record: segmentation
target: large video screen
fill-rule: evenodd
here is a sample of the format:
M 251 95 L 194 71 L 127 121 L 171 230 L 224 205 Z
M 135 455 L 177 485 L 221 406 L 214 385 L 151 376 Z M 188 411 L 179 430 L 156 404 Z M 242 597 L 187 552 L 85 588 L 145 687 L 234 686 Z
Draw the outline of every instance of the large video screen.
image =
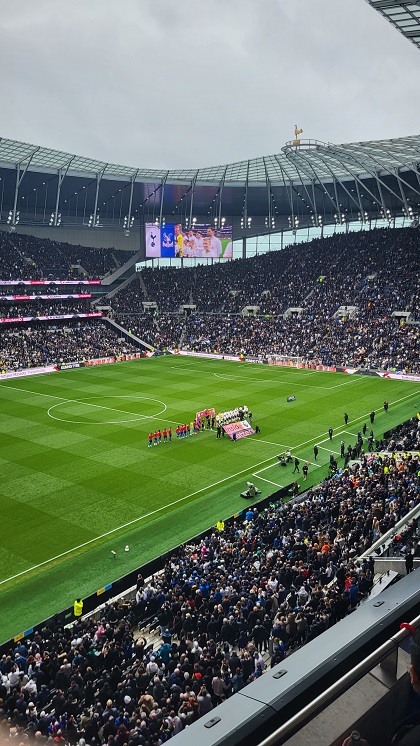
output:
M 190 228 L 185 228 L 179 223 L 167 223 L 161 227 L 157 227 L 155 223 L 145 223 L 146 258 L 207 258 L 232 259 L 233 252 L 232 239 L 232 226 L 224 226 L 220 228 L 215 228 L 209 224 L 200 224 L 196 223 Z

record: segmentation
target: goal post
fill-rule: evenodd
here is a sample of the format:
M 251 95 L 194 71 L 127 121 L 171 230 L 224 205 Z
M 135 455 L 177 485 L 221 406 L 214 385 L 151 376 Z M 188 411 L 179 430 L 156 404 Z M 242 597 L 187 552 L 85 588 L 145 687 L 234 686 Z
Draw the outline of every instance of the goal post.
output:
M 277 355 L 273 354 L 268 356 L 268 365 L 276 365 L 280 366 L 298 368 L 302 368 L 306 367 L 303 357 L 299 356 L 283 355 Z

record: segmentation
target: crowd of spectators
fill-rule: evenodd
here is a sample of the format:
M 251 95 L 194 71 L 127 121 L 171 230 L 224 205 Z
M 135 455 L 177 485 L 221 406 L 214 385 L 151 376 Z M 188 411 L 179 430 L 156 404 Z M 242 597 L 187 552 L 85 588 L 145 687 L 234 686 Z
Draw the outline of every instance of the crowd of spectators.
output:
M 35 299 L 43 295 L 84 295 L 88 294 L 92 295 L 92 289 L 95 293 L 96 286 L 89 285 L 85 285 L 81 283 L 69 285 L 56 285 L 51 282 L 44 285 L 26 285 L 22 282 L 12 286 L 4 284 L 0 281 L 0 297 L 5 298 L 15 296 L 35 297 Z
M 142 274 L 109 300 L 115 320 L 157 349 L 175 348 L 232 355 L 265 356 L 269 354 L 298 357 L 310 364 L 337 366 L 361 366 L 386 370 L 392 369 L 414 373 L 420 372 L 419 338 L 418 324 L 405 324 L 405 318 L 392 315 L 399 312 L 418 316 L 419 232 L 411 229 L 380 229 L 358 233 L 341 234 L 243 260 L 187 268 L 143 269 Z M 88 249 L 17 234 L 0 233 L 2 278 L 15 278 L 71 276 L 70 265 L 79 259 L 88 276 L 97 277 L 127 257 L 127 252 Z M 44 313 L 45 303 L 36 308 L 27 304 L 0 309 L 0 316 L 51 315 L 67 312 L 87 312 L 88 304 L 68 302 L 60 304 L 49 303 L 50 313 Z M 153 315 L 143 311 L 143 301 L 156 301 L 158 311 Z M 258 307 L 257 313 L 242 317 L 240 311 L 247 305 Z M 178 313 L 181 305 L 192 305 L 196 307 L 189 316 Z M 301 308 L 299 312 L 283 315 L 289 308 Z M 57 287 L 49 286 L 48 294 L 57 293 Z
M 13 325 L 13 328 L 2 328 L 0 338 L 0 371 L 16 370 L 53 365 L 65 362 L 76 361 L 83 361 L 97 358 L 134 352 L 138 352 L 138 348 L 126 341 L 120 341 L 117 333 L 100 322 L 80 322 L 69 320 L 64 323 L 58 322 L 47 327 L 44 322 L 30 322 L 30 327 L 21 325 Z
M 89 300 L 64 299 L 55 301 L 47 300 L 39 300 L 17 304 L 14 302 L 0 302 L 0 318 L 7 318 L 30 317 L 88 313 L 94 311 Z
M 343 305 L 354 305 L 369 309 L 373 316 L 399 310 L 414 311 L 419 265 L 420 232 L 410 229 L 375 229 L 367 231 L 338 234 L 249 258 L 191 268 L 146 268 L 141 272 L 144 285 L 142 299 L 157 302 L 160 311 L 175 311 L 182 304 L 193 303 L 199 312 L 237 313 L 247 306 L 259 305 L 260 313 L 280 315 L 290 307 L 303 307 L 315 313 L 326 310 L 332 315 Z M 129 293 L 124 301 L 124 311 L 131 312 Z
M 111 301 L 116 318 L 124 325 L 128 322 L 146 335 L 148 344 L 199 351 L 251 356 L 274 354 L 300 357 L 307 363 L 337 366 L 361 366 L 386 370 L 390 369 L 420 373 L 419 332 L 417 324 L 407 324 L 405 314 L 417 317 L 420 233 L 411 229 L 380 229 L 367 232 L 341 234 L 243 260 L 185 269 L 144 269 L 139 279 L 117 294 Z M 159 315 L 154 326 L 147 323 L 142 308 L 142 300 L 156 301 Z M 180 305 L 191 304 L 196 307 L 191 314 L 184 317 L 178 313 Z M 247 316 L 240 313 L 246 306 L 257 307 L 257 312 Z M 284 314 L 292 307 L 301 311 Z
M 28 279 L 76 279 L 80 277 L 79 266 L 85 279 L 99 279 L 122 265 L 134 253 L 118 249 L 98 249 L 74 245 L 18 233 L 10 234 L 0 230 L 0 278 L 4 280 Z
M 321 314 L 315 318 L 302 315 L 284 317 L 247 316 L 228 314 L 192 314 L 188 316 L 167 313 L 151 315 L 146 313 L 138 314 L 116 314 L 115 318 L 123 327 L 131 330 L 147 343 L 160 349 L 183 349 L 197 352 L 226 354 L 238 356 L 242 353 L 249 357 L 276 355 L 287 357 L 300 357 L 304 363 L 342 367 L 359 367 L 415 373 L 420 373 L 419 328 L 414 324 L 401 324 L 393 318 L 362 322 L 357 318 L 328 320 Z
M 339 469 L 332 477 L 285 505 L 274 505 L 263 511 L 248 507 L 244 522 L 218 523 L 218 528 L 199 541 L 180 547 L 167 557 L 163 572 L 145 581 L 139 573 L 136 596 L 130 602 L 109 604 L 97 617 L 76 620 L 73 628 L 65 627 L 58 618 L 54 627 L 19 642 L 0 660 L 0 736 L 5 742 L 78 745 L 153 746 L 163 743 L 263 674 L 267 667 L 275 665 L 356 609 L 369 594 L 374 578 L 374 559 L 362 559 L 365 552 L 419 502 L 419 457 L 390 451 L 384 454 L 362 454 L 361 461 L 350 469 Z M 419 446 L 419 423 L 417 417 L 390 437 L 389 449 L 398 443 L 413 451 Z M 160 629 L 161 641 L 154 647 L 133 631 L 147 619 Z M 416 519 L 408 523 L 414 556 L 420 556 Z
M 345 320 L 327 319 L 321 313 L 318 317 L 292 316 L 286 318 L 194 315 L 186 321 L 183 348 L 190 350 L 238 355 L 242 352 L 249 356 L 274 354 L 286 356 L 299 356 L 307 363 L 348 367 L 361 366 L 383 370 L 394 369 L 416 373 L 420 371 L 419 330 L 416 325 L 400 324 L 393 318 L 362 323 L 357 317 Z M 176 335 L 172 342 L 177 346 Z
M 348 455 L 330 477 L 295 500 L 263 511 L 249 507 L 244 521 L 222 524 L 200 541 L 179 548 L 168 556 L 162 573 L 146 581 L 139 575 L 135 599 L 106 606 L 99 617 L 76 621 L 72 629 L 57 621 L 55 627 L 19 642 L 0 661 L 0 738 L 6 742 L 100 746 L 149 746 L 163 743 L 238 691 L 350 613 L 368 596 L 374 580 L 374 560 L 360 557 L 419 502 L 419 461 L 420 435 L 418 418 L 392 432 L 384 454 L 352 449 L 362 460 L 351 466 Z M 315 241 L 255 258 L 186 269 L 147 270 L 111 300 L 115 320 L 138 336 L 159 348 L 183 346 L 190 349 L 233 353 L 298 355 L 310 362 L 337 365 L 360 364 L 420 372 L 418 327 L 401 323 L 391 316 L 394 311 L 418 313 L 418 231 L 381 230 Z M 0 345 L 0 370 L 25 368 L 119 354 L 136 350 L 102 323 L 34 324 L 2 330 Z M 72 264 L 81 264 L 89 278 L 104 274 L 129 254 L 74 247 L 21 235 L 0 234 L 1 279 L 70 278 Z M 3 307 L 0 315 L 54 315 L 62 309 L 86 309 L 85 302 L 50 302 Z M 134 631 L 148 619 L 160 629 L 161 641 L 152 647 Z M 417 520 L 412 520 L 402 534 L 416 556 L 420 556 Z M 197 312 L 188 317 L 175 314 L 181 304 L 196 304 Z M 245 305 L 259 305 L 261 315 L 244 317 L 238 314 Z M 142 313 L 142 300 L 157 301 L 159 314 Z M 356 312 L 333 318 L 340 306 L 356 306 Z M 302 307 L 302 315 L 282 317 L 289 307 Z
M 169 348 L 179 348 L 186 325 L 186 319 L 179 315 L 162 313 L 158 314 L 152 313 L 137 314 L 117 314 L 116 319 L 120 325 L 138 337 L 143 341 L 159 350 L 165 350 Z

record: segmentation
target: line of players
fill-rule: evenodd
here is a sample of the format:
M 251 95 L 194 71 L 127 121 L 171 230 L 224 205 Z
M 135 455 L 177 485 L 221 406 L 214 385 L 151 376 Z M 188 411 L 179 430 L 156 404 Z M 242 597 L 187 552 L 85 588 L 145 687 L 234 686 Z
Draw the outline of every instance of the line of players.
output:
M 223 425 L 238 421 L 239 420 L 241 421 L 245 419 L 252 421 L 252 414 L 246 405 L 242 407 L 236 407 L 235 409 L 220 413 L 216 414 L 216 425 Z
M 162 442 L 162 437 L 164 443 L 171 442 L 172 438 L 172 429 L 170 426 L 167 430 L 165 427 L 162 431 L 160 429 L 156 430 L 152 433 L 148 433 L 148 447 L 152 447 L 152 445 L 156 446 Z
M 216 417 L 209 416 L 201 418 L 201 422 L 195 421 L 177 426 L 175 433 L 178 438 L 188 437 L 206 428 L 211 429 L 216 426 L 219 426 L 247 418 L 252 422 L 252 414 L 246 405 L 243 407 L 237 407 L 233 410 L 217 414 Z M 171 427 L 162 430 L 158 429 L 148 434 L 148 447 L 156 446 L 162 443 L 171 442 L 173 431 Z
M 167 429 L 165 428 L 162 430 L 158 429 L 148 434 L 148 447 L 156 446 L 163 442 L 164 443 L 171 442 L 173 431 L 171 427 Z M 195 422 L 180 425 L 176 427 L 175 432 L 177 438 L 189 437 L 190 435 L 199 433 L 199 423 Z

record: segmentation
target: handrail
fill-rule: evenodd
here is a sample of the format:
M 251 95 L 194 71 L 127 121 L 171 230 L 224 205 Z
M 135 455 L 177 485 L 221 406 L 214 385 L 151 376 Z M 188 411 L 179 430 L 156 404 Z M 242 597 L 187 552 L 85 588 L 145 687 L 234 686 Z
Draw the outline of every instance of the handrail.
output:
M 338 680 L 299 712 L 262 741 L 257 746 L 277 746 L 279 739 L 291 736 L 311 719 L 370 671 L 373 667 L 383 661 L 388 655 L 397 650 L 401 642 L 410 636 L 411 632 L 404 627 L 376 650 Z M 420 624 L 420 615 L 410 622 L 410 627 L 417 628 Z

